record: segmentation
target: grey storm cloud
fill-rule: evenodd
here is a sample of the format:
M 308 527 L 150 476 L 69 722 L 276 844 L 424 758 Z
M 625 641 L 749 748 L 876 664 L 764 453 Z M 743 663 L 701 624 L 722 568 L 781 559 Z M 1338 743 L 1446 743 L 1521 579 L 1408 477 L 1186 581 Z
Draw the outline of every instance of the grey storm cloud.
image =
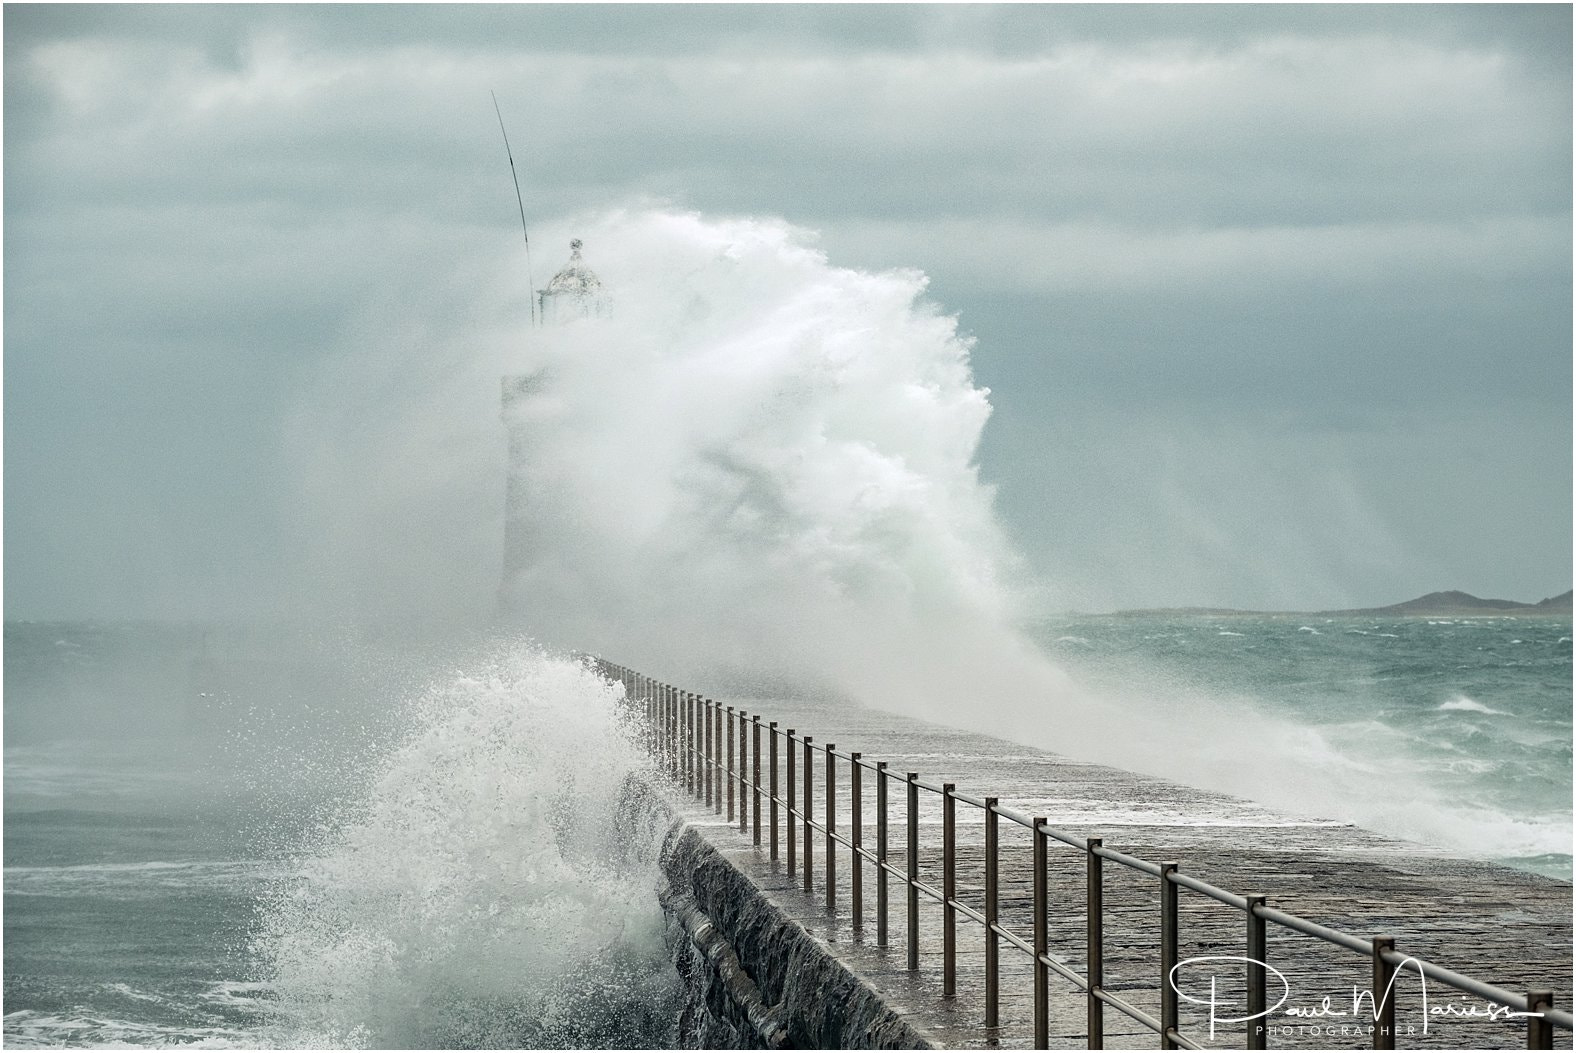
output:
M 1570 585 L 1571 12 L 1563 6 L 293 6 L 6 6 L 7 614 L 253 613 L 307 603 L 357 536 L 461 538 L 443 565 L 409 569 L 375 606 L 427 603 L 437 578 L 455 608 L 486 601 L 496 520 L 456 512 L 487 505 L 489 461 L 440 485 L 434 508 L 369 500 L 367 518 L 320 514 L 337 478 L 302 473 L 389 441 L 390 406 L 467 417 L 456 452 L 486 441 L 486 368 L 447 345 L 468 324 L 519 324 L 514 201 L 488 92 L 495 90 L 510 125 L 532 222 L 556 231 L 568 216 L 641 200 L 718 213 L 777 215 L 815 231 L 835 264 L 925 270 L 933 298 L 977 338 L 974 366 L 997 408 L 980 455 L 1008 528 L 1044 579 L 1048 602 L 1098 607 L 1179 602 L 1302 607 L 1378 603 L 1450 586 L 1533 599 Z M 367 487 L 397 485 L 363 461 L 344 472 Z M 539 280 L 563 250 L 540 247 Z M 338 533 L 336 555 L 311 554 Z

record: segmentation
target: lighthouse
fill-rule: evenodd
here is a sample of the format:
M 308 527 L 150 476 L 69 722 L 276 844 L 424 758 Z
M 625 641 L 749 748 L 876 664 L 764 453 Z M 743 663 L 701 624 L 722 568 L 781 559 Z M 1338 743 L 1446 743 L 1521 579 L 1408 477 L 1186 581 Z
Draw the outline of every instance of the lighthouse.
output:
M 571 257 L 567 264 L 555 274 L 546 287 L 538 292 L 539 317 L 544 326 L 564 323 L 579 318 L 601 317 L 606 306 L 601 281 L 585 263 L 582 255 L 583 243 L 579 238 L 571 240 Z
M 534 543 L 536 530 L 532 515 L 540 514 L 533 499 L 533 486 L 527 468 L 534 424 L 552 411 L 544 396 L 552 378 L 549 369 L 541 368 L 531 372 L 504 376 L 501 380 L 501 416 L 506 430 L 508 450 L 505 496 L 503 552 L 499 607 L 507 609 L 518 591 L 511 587 L 532 562 L 532 554 L 541 547 Z M 558 327 L 580 320 L 604 317 L 609 306 L 602 282 L 583 259 L 583 242 L 578 238 L 570 241 L 571 258 L 542 289 L 534 291 L 541 326 Z

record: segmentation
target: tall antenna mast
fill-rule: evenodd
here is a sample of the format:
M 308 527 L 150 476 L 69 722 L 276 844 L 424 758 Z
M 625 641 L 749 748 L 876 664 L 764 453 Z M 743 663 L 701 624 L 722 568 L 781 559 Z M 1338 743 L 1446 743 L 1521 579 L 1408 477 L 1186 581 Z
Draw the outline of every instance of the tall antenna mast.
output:
M 529 285 L 528 296 L 530 304 L 532 327 L 537 325 L 536 308 L 536 293 L 530 255 L 529 238 L 518 177 L 500 108 L 495 93 L 490 91 L 504 141 L 516 193 L 524 238 Z

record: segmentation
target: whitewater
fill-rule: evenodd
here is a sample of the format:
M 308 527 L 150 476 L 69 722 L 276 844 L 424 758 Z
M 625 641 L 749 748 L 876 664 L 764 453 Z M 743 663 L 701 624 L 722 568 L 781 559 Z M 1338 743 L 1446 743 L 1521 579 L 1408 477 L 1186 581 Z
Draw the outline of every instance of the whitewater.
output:
M 1251 798 L 1285 810 L 1568 875 L 1570 836 L 1570 620 L 1507 626 L 1072 618 L 1034 610 L 1028 571 L 999 524 L 976 461 L 991 402 L 970 371 L 971 342 L 914 271 L 872 273 L 835 266 L 807 232 L 784 222 L 651 210 L 586 217 L 562 227 L 580 238 L 612 301 L 604 316 L 533 331 L 519 303 L 508 334 L 479 333 L 489 371 L 536 378 L 510 425 L 529 437 L 513 467 L 529 508 L 532 559 L 502 584 L 503 614 L 459 644 L 396 645 L 316 631 L 258 645 L 245 630 L 6 625 L 7 1044 L 367 1046 L 673 1046 L 677 990 L 653 893 L 661 831 L 642 824 L 638 785 L 647 765 L 613 687 L 569 652 L 591 651 L 674 682 L 772 692 L 815 692 Z M 440 474 L 398 452 L 381 468 L 421 487 Z M 497 403 L 477 397 L 475 419 L 496 420 Z M 466 464 L 496 464 L 484 449 L 461 449 Z M 466 529 L 477 508 L 440 508 Z M 63 731 L 56 714 L 91 713 Z
M 518 368 L 541 376 L 542 392 L 525 410 L 530 439 L 520 470 L 534 506 L 551 510 L 536 527 L 542 559 L 506 584 L 513 604 L 535 631 L 684 682 L 754 681 L 830 689 L 862 704 L 958 726 L 1459 850 L 1511 857 L 1569 853 L 1569 757 L 1536 811 L 1496 814 L 1494 800 L 1461 801 L 1443 795 L 1426 765 L 1384 763 L 1393 741 L 1330 726 L 1311 697 L 1292 704 L 1271 670 L 1242 690 L 1178 675 L 1168 662 L 1127 648 L 1119 675 L 1087 655 L 1050 652 L 1035 632 L 1028 575 L 993 514 L 993 489 L 980 481 L 977 454 L 991 405 L 970 372 L 971 339 L 926 294 L 926 278 L 914 270 L 870 273 L 834 266 L 809 234 L 779 221 L 710 219 L 679 212 L 619 213 L 584 226 L 599 271 L 616 298 L 610 315 L 543 331 Z M 1535 699 L 1527 716 L 1570 729 L 1556 695 L 1553 708 Z

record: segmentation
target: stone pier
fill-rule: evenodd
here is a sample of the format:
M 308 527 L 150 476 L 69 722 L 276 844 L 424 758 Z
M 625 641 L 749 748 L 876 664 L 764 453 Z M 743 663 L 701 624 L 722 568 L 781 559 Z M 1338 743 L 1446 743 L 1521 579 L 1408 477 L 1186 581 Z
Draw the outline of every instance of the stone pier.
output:
M 785 699 L 729 698 L 718 702 L 761 717 L 766 782 L 765 722 L 814 736 L 813 817 L 824 820 L 824 743 L 889 763 L 889 862 L 905 868 L 905 771 L 1047 820 L 1058 829 L 1154 863 L 1179 862 L 1182 872 L 1233 893 L 1266 896 L 1270 907 L 1361 938 L 1392 937 L 1400 950 L 1513 992 L 1553 990 L 1560 1008 L 1571 1006 L 1571 884 L 1438 852 L 1341 824 L 1291 817 L 1251 802 L 894 715 L 832 703 Z M 909 972 L 904 884 L 890 877 L 887 945 L 878 942 L 875 867 L 862 864 L 863 918 L 853 924 L 851 852 L 838 845 L 833 905 L 828 907 L 825 835 L 814 833 L 807 892 L 802 842 L 790 874 L 781 809 L 778 860 L 769 859 L 768 804 L 761 802 L 761 841 L 755 844 L 751 794 L 734 787 L 735 820 L 727 820 L 727 789 L 713 807 L 671 786 L 666 796 L 677 822 L 662 856 L 670 937 L 691 992 L 685 1023 L 686 1040 L 706 1047 L 1029 1048 L 1033 1046 L 1033 985 L 1029 956 L 1002 943 L 999 1027 L 984 1027 L 984 929 L 960 912 L 956 922 L 956 990 L 944 998 L 942 907 L 921 896 L 918 971 Z M 1286 1000 L 1265 1019 L 1269 1048 L 1373 1048 L 1370 1014 L 1352 1003 L 1373 982 L 1369 957 L 1269 924 L 1266 961 L 1285 978 L 1270 984 L 1269 1003 Z M 1160 879 L 1107 860 L 1104 864 L 1104 986 L 1154 1017 L 1161 1012 Z M 1527 1022 L 1497 1015 L 1490 1003 L 1403 972 L 1395 987 L 1398 1048 L 1526 1048 Z M 1243 1048 L 1250 1024 L 1226 1019 L 1245 1015 L 1242 963 L 1183 964 L 1181 1032 L 1204 1047 Z M 1048 857 L 1048 954 L 1080 976 L 1086 971 L 1085 852 L 1051 840 Z M 1244 912 L 1180 889 L 1178 960 L 1245 955 Z M 1000 923 L 1029 941 L 1032 932 L 1031 839 L 1026 829 L 1000 821 Z M 983 812 L 957 804 L 957 901 L 984 910 Z M 1051 1048 L 1086 1047 L 1088 996 L 1053 972 L 1049 992 Z M 921 791 L 919 876 L 942 887 L 942 807 L 939 795 Z M 1157 1048 L 1159 1036 L 1108 1005 L 1102 1014 L 1106 1048 Z M 876 780 L 868 770 L 862 776 L 863 844 L 875 850 Z M 837 828 L 847 837 L 851 818 L 849 765 L 837 765 Z M 752 811 L 742 834 L 736 817 L 741 799 Z M 1571 1048 L 1570 1032 L 1556 1028 L 1555 1048 Z M 1208 1007 L 1212 979 L 1217 1002 L 1213 1038 Z M 803 794 L 802 746 L 797 746 L 798 791 Z

